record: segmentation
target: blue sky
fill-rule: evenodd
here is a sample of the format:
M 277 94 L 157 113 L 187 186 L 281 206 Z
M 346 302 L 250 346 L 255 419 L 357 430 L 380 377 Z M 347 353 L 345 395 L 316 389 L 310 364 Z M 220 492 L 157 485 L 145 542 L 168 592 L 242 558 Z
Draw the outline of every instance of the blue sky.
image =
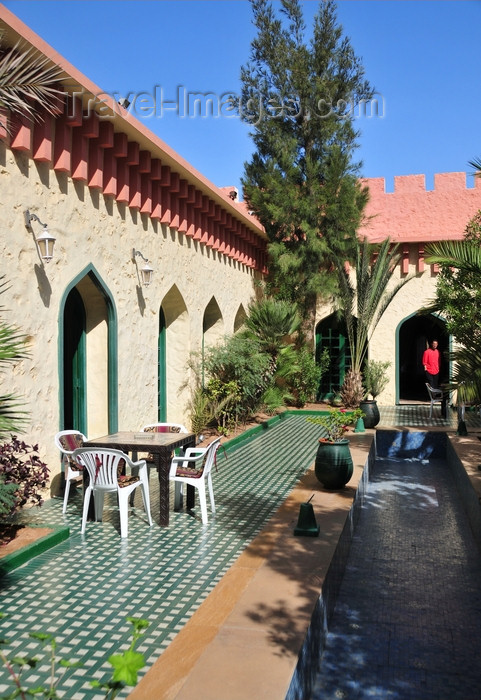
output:
M 244 164 L 253 151 L 247 125 L 221 111 L 219 116 L 182 115 L 176 100 L 189 92 L 210 93 L 216 96 L 240 92 L 239 69 L 248 59 L 254 31 L 249 0 L 124 0 L 120 2 L 113 0 L 6 0 L 2 3 L 103 90 L 120 95 L 144 93 L 148 104 L 156 103 L 156 111 L 144 120 L 148 127 L 217 186 L 239 186 Z M 339 0 L 338 17 L 358 56 L 362 59 L 368 79 L 382 98 L 383 116 L 357 119 L 355 124 L 361 132 L 358 156 L 363 162 L 362 174 L 367 177 L 385 177 L 387 189 L 392 190 L 393 176 L 425 173 L 427 187 L 432 189 L 435 172 L 471 171 L 467 161 L 480 156 L 481 98 L 479 66 L 479 36 L 481 25 L 481 2 L 474 0 Z M 308 31 L 319 3 L 311 0 L 303 3 Z

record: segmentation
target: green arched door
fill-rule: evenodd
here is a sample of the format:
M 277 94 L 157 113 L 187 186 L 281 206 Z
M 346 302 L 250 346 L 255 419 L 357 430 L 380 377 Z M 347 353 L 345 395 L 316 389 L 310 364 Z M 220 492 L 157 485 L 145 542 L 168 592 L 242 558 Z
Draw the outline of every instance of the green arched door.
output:
M 323 351 L 327 349 L 330 362 L 328 371 L 323 375 L 318 392 L 317 399 L 323 401 L 328 401 L 339 391 L 344 381 L 345 373 L 349 369 L 351 362 L 350 350 L 346 331 L 343 323 L 338 321 L 333 314 L 319 323 L 316 328 L 316 360 L 320 363 L 320 358 Z
M 64 412 L 64 429 L 75 429 L 87 434 L 86 387 L 86 317 L 84 305 L 78 290 L 74 287 L 67 297 L 64 309 L 64 336 L 63 340 L 64 374 L 63 388 Z
M 167 399 L 166 376 L 166 325 L 165 316 L 162 308 L 160 308 L 159 321 L 158 354 L 158 420 L 164 423 L 167 419 Z

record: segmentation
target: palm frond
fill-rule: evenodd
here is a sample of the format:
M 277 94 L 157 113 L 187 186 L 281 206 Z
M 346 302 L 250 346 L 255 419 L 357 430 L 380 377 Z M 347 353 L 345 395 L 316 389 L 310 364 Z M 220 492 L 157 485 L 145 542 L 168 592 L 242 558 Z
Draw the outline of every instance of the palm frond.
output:
M 481 176 L 481 158 L 477 158 L 468 162 L 469 165 L 473 168 L 475 172 L 473 174 L 478 177 Z
M 385 239 L 380 245 L 371 244 L 365 238 L 357 243 L 357 250 L 355 272 L 355 287 L 351 282 L 350 278 L 341 261 L 337 259 L 339 292 L 339 301 L 346 326 L 352 361 L 352 368 L 359 373 L 367 351 L 369 340 L 387 308 L 398 293 L 415 275 L 411 275 L 398 282 L 393 289 L 386 291 L 387 286 L 391 279 L 400 258 L 397 246 L 392 246 L 389 238 Z M 373 253 L 377 256 L 373 263 Z
M 481 349 L 478 344 L 471 347 L 463 347 L 449 354 L 449 359 L 454 363 L 454 369 L 452 377 L 448 387 L 449 391 L 458 391 L 458 401 L 481 404 Z
M 25 49 L 22 42 L 18 42 L 13 47 L 5 49 L 1 47 L 2 37 L 0 33 L 0 105 L 14 112 L 26 114 L 33 119 L 39 119 L 38 108 L 35 104 L 40 104 L 48 113 L 53 113 L 58 105 L 59 97 L 64 93 L 60 87 L 60 78 L 62 71 L 56 66 L 52 66 L 47 58 L 40 58 L 33 48 Z
M 13 394 L 0 395 L 0 438 L 5 438 L 12 433 L 23 432 L 28 416 L 28 412 L 23 409 L 24 404 Z
M 479 244 L 472 241 L 461 240 L 459 241 L 445 241 L 429 244 L 426 248 L 426 261 L 431 264 L 436 264 L 449 266 L 461 270 L 481 274 L 481 250 Z

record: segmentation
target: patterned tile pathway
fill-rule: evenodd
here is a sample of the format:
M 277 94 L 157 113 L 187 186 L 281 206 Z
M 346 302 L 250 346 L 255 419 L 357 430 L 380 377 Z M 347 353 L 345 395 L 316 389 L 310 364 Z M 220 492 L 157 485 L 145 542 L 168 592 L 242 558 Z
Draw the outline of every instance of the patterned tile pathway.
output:
M 81 494 L 70 500 L 66 516 L 62 516 L 61 500 L 51 500 L 38 510 L 34 518 L 37 523 L 69 524 L 71 537 L 1 580 L 0 610 L 8 615 L 0 624 L 0 636 L 11 639 L 10 652 L 42 656 L 38 643 L 28 637 L 30 631 L 50 632 L 56 637 L 59 657 L 82 662 L 85 667 L 66 674 L 59 687 L 59 693 L 69 700 L 97 699 L 105 697 L 90 687 L 90 679 L 107 680 L 111 667 L 105 662 L 109 655 L 129 647 L 131 627 L 126 616 L 144 617 L 151 623 L 138 648 L 148 661 L 143 674 L 168 645 L 250 541 L 258 534 L 314 459 L 319 429 L 301 415 L 280 421 L 228 456 L 227 460 L 219 453 L 218 470 L 213 476 L 217 511 L 206 526 L 202 525 L 198 508 L 195 517 L 184 512 L 172 513 L 169 528 L 148 527 L 138 494 L 135 511 L 129 516 L 129 538 L 123 542 L 119 536 L 118 512 L 115 507 L 105 512 L 103 523 L 88 523 L 85 536 L 80 536 Z M 43 663 L 28 677 L 32 683 L 44 683 L 50 671 L 48 663 Z M 156 475 L 151 474 L 152 515 L 158 512 Z M 6 669 L 0 666 L 0 697 L 9 687 Z M 128 688 L 119 698 L 128 695 Z

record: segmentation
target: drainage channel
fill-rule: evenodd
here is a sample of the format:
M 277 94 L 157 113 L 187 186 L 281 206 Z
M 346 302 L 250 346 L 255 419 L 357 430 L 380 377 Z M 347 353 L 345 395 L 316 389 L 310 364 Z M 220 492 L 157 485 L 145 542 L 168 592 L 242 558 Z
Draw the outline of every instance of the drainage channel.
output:
M 320 660 L 320 668 L 313 685 L 310 700 L 368 699 L 425 700 L 474 700 L 480 697 L 481 677 L 481 557 L 444 448 L 433 447 L 428 433 L 404 433 L 397 447 L 384 449 L 372 465 L 370 479 L 354 534 L 338 596 Z

